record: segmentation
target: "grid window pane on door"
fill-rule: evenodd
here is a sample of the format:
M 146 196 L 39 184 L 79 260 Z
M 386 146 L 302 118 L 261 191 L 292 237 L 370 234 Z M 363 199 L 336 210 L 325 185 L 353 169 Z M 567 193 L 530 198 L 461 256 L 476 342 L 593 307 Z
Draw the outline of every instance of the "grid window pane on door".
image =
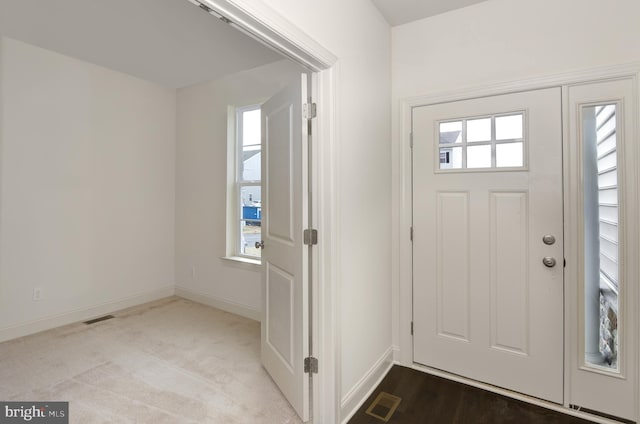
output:
M 261 127 L 260 106 L 252 106 L 237 109 L 237 152 L 238 159 L 236 183 L 238 219 L 237 246 L 237 255 L 252 258 L 261 258 L 260 250 L 256 245 L 261 239 Z
M 525 164 L 526 147 L 525 142 L 525 112 L 509 112 L 504 114 L 476 117 L 470 117 L 449 121 L 439 122 L 437 126 L 438 130 L 438 157 L 439 165 L 437 169 L 441 171 L 496 169 L 505 170 L 523 168 Z

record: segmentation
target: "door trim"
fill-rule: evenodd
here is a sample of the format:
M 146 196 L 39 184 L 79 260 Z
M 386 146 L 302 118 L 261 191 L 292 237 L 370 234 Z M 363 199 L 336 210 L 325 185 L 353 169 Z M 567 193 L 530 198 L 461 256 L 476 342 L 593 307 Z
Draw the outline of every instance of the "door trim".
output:
M 337 94 L 339 67 L 337 57 L 314 39 L 289 22 L 273 9 L 262 2 L 251 0 L 187 0 L 208 6 L 216 15 L 228 18 L 232 26 L 281 53 L 315 73 L 316 77 L 313 96 L 318 106 L 312 150 L 312 173 L 310 177 L 314 192 L 313 214 L 315 221 L 313 225 L 318 230 L 320 243 L 317 247 L 311 271 L 313 275 L 311 288 L 313 301 L 313 314 L 310 318 L 315 349 L 314 355 L 319 361 L 319 372 L 314 376 L 311 391 L 313 395 L 312 422 L 332 424 L 340 422 L 340 362 L 339 315 L 340 307 L 339 244 L 337 238 L 339 231 L 339 176 L 336 160 L 340 155 L 337 140 Z
M 412 224 L 412 192 L 411 151 L 412 111 L 414 107 L 534 90 L 553 87 L 564 87 L 569 85 L 619 79 L 633 79 L 635 89 L 635 107 L 638 112 L 639 95 L 640 62 L 588 69 L 521 80 L 511 80 L 459 90 L 427 93 L 423 95 L 399 99 L 393 131 L 397 138 L 392 148 L 393 165 L 393 210 L 394 222 L 392 251 L 397 252 L 392 259 L 392 268 L 394 272 L 393 303 L 395 358 L 396 363 L 431 373 L 438 372 L 413 364 L 413 339 L 410 331 L 412 318 L 412 246 L 410 236 L 410 228 Z M 568 353 L 572 342 L 568 337 L 575 322 L 565 319 L 564 381 L 569 381 L 571 368 L 575 363 Z M 640 393 L 640 314 L 635 313 L 635 332 L 634 357 L 636 365 L 636 393 Z M 568 294 L 577 292 L 576 276 L 566 271 L 565 278 L 565 316 L 575 310 Z M 483 389 L 495 392 L 535 404 L 539 404 L 540 400 L 487 385 Z M 564 393 L 565 405 L 556 405 L 561 412 L 570 412 L 568 402 L 570 398 L 569 385 L 565 383 Z M 567 152 L 568 134 L 568 122 L 563 118 L 563 150 Z M 636 113 L 633 125 L 636 137 L 640 136 L 640 114 Z M 639 246 L 640 234 L 632 234 L 629 241 L 633 248 Z M 640 290 L 635 290 L 631 302 L 640 305 Z M 633 156 L 640 165 L 640 148 L 636 142 Z M 454 377 L 459 381 L 476 386 L 481 383 L 459 377 Z M 640 400 L 636 400 L 636 420 L 640 420 Z M 563 176 L 567 179 L 568 159 L 565 154 Z M 572 246 L 574 235 L 565 239 L 565 246 Z M 636 173 L 634 183 L 640 189 L 640 173 Z M 640 210 L 640 201 L 637 197 L 634 201 L 635 210 Z M 564 201 L 568 203 L 568 194 L 565 190 Z M 444 373 L 446 378 L 452 378 L 452 375 Z M 613 422 L 608 419 L 599 422 Z M 563 103 L 563 116 L 566 107 Z M 540 406 L 551 407 L 545 404 Z

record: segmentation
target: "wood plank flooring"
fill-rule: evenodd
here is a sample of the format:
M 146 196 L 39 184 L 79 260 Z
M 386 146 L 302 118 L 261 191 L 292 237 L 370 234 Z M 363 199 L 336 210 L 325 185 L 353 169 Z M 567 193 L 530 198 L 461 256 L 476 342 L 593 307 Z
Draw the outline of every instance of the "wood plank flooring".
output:
M 381 391 L 403 398 L 398 407 L 389 420 L 388 424 L 463 424 L 495 424 L 499 423 L 538 424 L 585 424 L 590 422 L 476 388 L 424 373 L 408 368 L 395 365 L 381 383 L 348 423 L 353 424 L 380 424 L 384 421 L 364 413 Z

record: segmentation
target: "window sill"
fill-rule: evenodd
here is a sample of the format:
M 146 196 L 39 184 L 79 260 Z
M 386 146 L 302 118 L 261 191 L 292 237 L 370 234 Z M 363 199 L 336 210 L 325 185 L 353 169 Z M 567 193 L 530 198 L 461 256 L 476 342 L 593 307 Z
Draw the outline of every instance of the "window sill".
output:
M 243 268 L 252 270 L 256 271 L 260 268 L 261 264 L 261 260 L 257 259 L 252 259 L 243 257 L 235 256 L 228 256 L 220 258 L 231 263 L 239 266 Z

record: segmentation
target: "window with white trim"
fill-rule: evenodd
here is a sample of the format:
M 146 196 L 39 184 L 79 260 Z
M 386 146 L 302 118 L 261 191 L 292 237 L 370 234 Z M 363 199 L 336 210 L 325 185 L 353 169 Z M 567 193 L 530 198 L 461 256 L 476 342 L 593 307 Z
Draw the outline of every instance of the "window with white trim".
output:
M 582 106 L 583 167 L 584 235 L 584 250 L 585 330 L 585 365 L 619 373 L 620 324 L 619 314 L 620 294 L 620 267 L 619 263 L 620 249 L 620 227 L 618 181 L 619 177 L 618 151 L 619 135 L 617 131 L 618 121 L 617 104 L 613 103 Z
M 234 256 L 256 259 L 261 258 L 260 249 L 256 247 L 256 242 L 260 243 L 261 237 L 261 127 L 260 105 L 236 108 L 235 118 L 236 123 L 235 140 L 236 153 L 235 192 L 234 200 L 236 208 L 231 208 L 235 214 L 233 225 L 233 235 L 235 243 L 235 249 Z
M 468 169 L 473 170 L 498 168 L 500 169 L 521 168 L 525 167 L 525 112 L 511 112 L 505 114 L 477 117 L 438 122 L 438 169 L 444 171 Z

